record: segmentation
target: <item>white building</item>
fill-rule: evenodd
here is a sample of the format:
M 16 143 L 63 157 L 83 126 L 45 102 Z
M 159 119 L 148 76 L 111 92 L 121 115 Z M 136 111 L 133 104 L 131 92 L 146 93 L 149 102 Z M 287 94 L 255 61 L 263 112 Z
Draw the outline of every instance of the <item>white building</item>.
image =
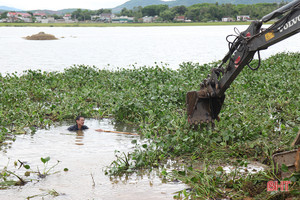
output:
M 223 17 L 222 20 L 222 22 L 230 22 L 234 21 L 234 19 L 230 17 Z
M 63 18 L 66 23 L 70 23 L 73 22 L 71 16 L 71 14 L 65 14 L 63 17 Z
M 91 20 L 94 21 L 109 23 L 113 21 L 111 20 L 116 17 L 115 14 L 105 13 L 103 13 L 99 15 L 95 15 L 91 16 Z
M 122 16 L 118 17 L 116 17 L 112 18 L 112 23 L 132 23 L 134 21 L 134 17 Z
M 36 13 L 38 12 L 34 13 L 33 15 L 35 18 L 36 22 L 41 23 L 45 23 L 45 20 L 42 20 L 47 18 L 47 17 L 45 13 Z
M 250 16 L 248 15 L 239 15 L 241 16 L 237 16 L 237 21 L 249 21 L 250 20 Z
M 141 19 L 143 19 L 143 23 L 152 23 L 153 21 L 153 17 L 151 16 L 146 16 Z

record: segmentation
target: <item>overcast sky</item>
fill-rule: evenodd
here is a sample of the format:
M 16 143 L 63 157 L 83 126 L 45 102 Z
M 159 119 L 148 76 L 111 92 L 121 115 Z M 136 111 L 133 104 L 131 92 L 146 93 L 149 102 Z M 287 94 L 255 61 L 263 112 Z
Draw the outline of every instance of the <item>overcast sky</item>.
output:
M 46 9 L 53 10 L 57 10 L 71 8 L 80 8 L 96 10 L 102 8 L 113 8 L 126 2 L 130 0 L 47 0 L 49 1 L 41 0 L 0 0 L 0 6 L 6 6 L 24 10 Z

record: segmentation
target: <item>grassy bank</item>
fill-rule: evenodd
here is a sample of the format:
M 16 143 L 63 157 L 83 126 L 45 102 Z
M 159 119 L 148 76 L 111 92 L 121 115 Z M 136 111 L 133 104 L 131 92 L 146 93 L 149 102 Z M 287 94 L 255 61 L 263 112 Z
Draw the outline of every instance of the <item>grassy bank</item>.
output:
M 228 25 L 248 25 L 251 23 L 249 22 L 211 22 L 203 23 L 205 22 L 200 23 L 197 22 L 193 23 L 0 23 L 0 27 L 138 27 L 159 26 L 216 26 L 223 25 L 221 26 Z
M 140 144 L 135 141 L 136 147 L 134 151 L 119 158 L 107 169 L 107 173 L 114 175 L 120 175 L 124 173 L 131 173 L 139 168 L 163 167 L 163 163 L 170 159 L 179 159 L 188 166 L 187 170 L 170 172 L 163 170 L 163 174 L 168 178 L 182 180 L 191 186 L 191 192 L 183 191 L 179 196 L 203 199 L 219 197 L 230 197 L 234 199 L 241 199 L 245 197 L 280 197 L 287 195 L 292 196 L 294 191 L 299 190 L 299 174 L 291 177 L 290 193 L 271 193 L 266 191 L 266 183 L 270 180 L 276 180 L 276 169 L 245 177 L 238 175 L 226 175 L 222 166 L 229 164 L 236 166 L 243 166 L 252 161 L 259 161 L 272 167 L 272 152 L 291 149 L 290 144 L 298 132 L 300 123 L 299 112 L 299 73 L 300 53 L 291 53 L 289 54 L 279 54 L 263 61 L 262 66 L 258 71 L 251 71 L 246 67 L 228 91 L 224 106 L 220 115 L 221 121 L 217 122 L 214 130 L 208 129 L 196 130 L 189 128 L 185 111 L 185 97 L 187 91 L 199 89 L 199 83 L 204 79 L 215 64 L 200 65 L 189 63 L 182 64 L 178 70 L 173 70 L 160 66 L 156 66 L 144 68 L 122 69 L 114 71 L 102 70 L 93 67 L 83 66 L 72 67 L 62 72 L 52 72 L 28 71 L 21 76 L 14 74 L 0 76 L 0 138 L 3 142 L 7 136 L 17 134 L 24 133 L 24 126 L 34 129 L 51 125 L 55 122 L 73 118 L 79 114 L 92 118 L 112 117 L 119 121 L 133 123 L 139 126 L 141 136 L 149 139 L 147 143 Z M 199 170 L 198 160 L 202 162 Z M 219 166 L 217 169 L 209 166 Z

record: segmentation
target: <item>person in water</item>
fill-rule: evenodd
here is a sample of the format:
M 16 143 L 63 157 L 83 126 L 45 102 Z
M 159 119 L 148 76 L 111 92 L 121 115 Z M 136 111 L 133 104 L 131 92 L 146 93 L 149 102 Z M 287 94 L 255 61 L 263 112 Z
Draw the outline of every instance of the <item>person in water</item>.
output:
M 85 125 L 84 126 L 84 121 L 85 121 L 84 117 L 80 116 L 77 116 L 75 120 L 76 122 L 76 124 L 72 126 L 69 127 L 68 130 L 71 131 L 85 130 L 89 128 Z

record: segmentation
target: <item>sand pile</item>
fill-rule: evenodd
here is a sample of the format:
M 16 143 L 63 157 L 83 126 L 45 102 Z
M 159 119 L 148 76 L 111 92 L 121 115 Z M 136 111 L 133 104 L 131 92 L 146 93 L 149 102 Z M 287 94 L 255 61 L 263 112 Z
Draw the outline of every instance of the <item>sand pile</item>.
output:
M 40 32 L 37 34 L 25 37 L 25 39 L 30 40 L 55 40 L 59 38 L 57 38 L 53 35 L 44 33 L 45 32 Z

